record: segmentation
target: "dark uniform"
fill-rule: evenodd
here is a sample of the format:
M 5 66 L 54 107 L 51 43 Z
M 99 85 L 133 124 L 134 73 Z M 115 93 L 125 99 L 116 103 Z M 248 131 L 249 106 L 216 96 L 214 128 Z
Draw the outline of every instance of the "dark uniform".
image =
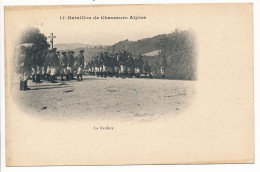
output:
M 40 83 L 43 78 L 44 71 L 45 57 L 46 52 L 45 51 L 41 51 L 37 53 L 36 70 L 37 68 L 36 77 L 36 83 Z
M 121 51 L 119 55 L 119 59 L 120 69 L 120 75 L 121 77 L 125 77 L 126 73 L 126 68 L 127 56 L 125 51 Z
M 50 61 L 50 74 L 52 83 L 54 83 L 56 79 L 57 71 L 59 67 L 60 63 L 58 56 L 56 52 L 56 48 L 52 49 L 48 55 L 50 57 L 48 57 Z
M 113 61 L 114 71 L 114 75 L 117 77 L 119 77 L 120 70 L 120 66 L 119 62 L 120 58 L 119 59 L 119 54 L 115 54 L 113 57 Z
M 64 80 L 63 78 L 65 74 L 66 76 L 66 80 L 69 80 L 69 76 L 67 70 L 68 58 L 66 54 L 66 52 L 62 52 L 60 58 L 60 70 L 61 68 L 60 72 L 61 76 L 61 81 L 65 81 Z
M 127 73 L 128 77 L 132 77 L 134 73 L 134 71 L 135 65 L 134 60 L 131 55 L 128 55 L 126 67 L 127 69 Z
M 83 72 L 84 62 L 84 55 L 83 57 L 84 50 L 81 50 L 79 54 L 77 55 L 75 59 L 76 61 L 76 67 L 78 68 L 77 77 L 77 81 L 79 81 L 83 80 L 82 76 Z
M 144 63 L 143 60 L 142 56 L 138 54 L 135 59 L 135 73 L 136 77 L 140 77 L 140 75 L 142 72 L 142 68 Z
M 23 46 L 21 47 L 21 51 L 19 55 L 18 61 L 18 65 L 21 76 L 20 79 L 20 90 L 29 90 L 27 83 L 29 77 L 31 72 L 32 66 L 32 52 L 30 48 Z
M 163 58 L 160 59 L 160 64 L 161 68 L 160 69 L 161 73 L 161 77 L 164 79 L 166 74 L 165 69 L 166 71 L 167 63 L 166 59 L 165 55 L 161 57 Z
M 144 61 L 143 68 L 143 72 L 145 75 L 146 77 L 148 73 L 149 78 L 150 76 L 151 78 L 151 68 L 147 59 L 145 60 Z
M 74 66 L 75 62 L 74 53 L 76 52 L 72 51 L 70 51 L 68 52 L 68 56 L 67 71 L 70 79 L 74 80 L 73 71 Z

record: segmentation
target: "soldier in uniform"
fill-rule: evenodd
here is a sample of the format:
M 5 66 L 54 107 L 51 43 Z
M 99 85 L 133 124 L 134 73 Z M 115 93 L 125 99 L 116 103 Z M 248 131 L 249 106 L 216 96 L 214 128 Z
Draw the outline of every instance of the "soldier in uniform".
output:
M 46 72 L 45 76 L 46 74 L 45 79 L 48 81 L 52 80 L 50 78 L 51 69 L 50 68 L 50 56 L 51 50 L 49 50 L 46 55 L 45 58 L 45 66 Z
M 99 57 L 98 56 L 94 58 L 94 65 L 95 71 L 95 75 L 99 77 Z
M 113 54 L 109 54 L 108 59 L 109 59 L 108 62 L 109 69 L 108 74 L 108 76 L 113 77 L 114 71 L 114 63 Z
M 103 53 L 99 53 L 98 60 L 99 72 L 99 76 L 103 77 L 104 71 L 103 73 L 104 59 Z
M 119 59 L 120 61 L 119 55 L 120 54 L 116 53 L 113 58 L 114 71 L 114 75 L 118 78 L 119 76 L 120 68 Z
M 81 81 L 84 79 L 82 78 L 84 63 L 84 54 L 83 56 L 84 50 L 80 50 L 79 54 L 77 55 L 75 59 L 76 59 L 76 67 L 78 68 L 77 77 L 77 81 Z
M 145 76 L 149 75 L 147 76 L 151 77 L 151 68 L 147 59 L 144 60 L 143 68 L 143 72 L 145 75 Z
M 165 78 L 165 72 L 167 63 L 165 55 L 163 55 L 160 61 L 160 64 L 161 68 L 160 66 L 161 76 L 164 80 Z
M 135 60 L 135 74 L 137 78 L 139 78 L 141 73 L 142 73 L 143 61 L 143 59 L 141 55 L 139 54 L 137 54 Z
M 20 81 L 20 90 L 30 90 L 30 88 L 28 88 L 27 82 L 30 75 L 30 74 L 32 67 L 32 62 L 31 60 L 32 52 L 31 48 L 29 48 L 25 46 L 22 45 L 20 48 L 21 50 L 20 55 L 19 53 L 18 64 L 19 70 L 21 74 Z
M 36 82 L 37 67 L 37 63 L 36 65 L 37 61 L 38 55 L 35 49 L 33 48 L 31 59 L 32 63 L 32 82 Z
M 64 75 L 66 75 L 66 79 L 67 81 L 69 80 L 69 76 L 67 72 L 67 69 L 68 59 L 66 55 L 66 52 L 62 52 L 60 58 L 60 70 L 61 68 L 60 72 L 61 76 L 61 81 L 64 81 Z
M 43 51 L 39 51 L 36 56 L 37 57 L 36 64 L 36 71 L 37 69 L 36 76 L 36 83 L 40 83 L 41 81 L 41 79 L 43 79 L 44 68 L 45 58 L 45 53 L 47 52 Z
M 103 69 L 102 67 L 103 71 L 102 72 L 104 77 L 106 78 L 108 75 L 110 69 L 108 68 L 110 68 L 109 64 L 110 58 L 109 60 L 109 56 L 107 52 L 106 51 L 103 59 Z
M 74 54 L 76 52 L 72 51 L 69 51 L 68 53 L 68 57 L 67 70 L 69 77 L 69 79 L 74 80 L 75 80 L 74 76 L 73 75 L 73 69 L 75 61 Z
M 51 82 L 53 83 L 57 82 L 55 81 L 56 79 L 57 71 L 59 67 L 60 63 L 58 56 L 56 52 L 56 48 L 52 48 L 54 49 L 50 50 L 49 56 L 50 62 L 50 72 Z
M 125 51 L 124 50 L 120 52 L 119 57 L 120 61 L 119 59 L 120 69 L 120 75 L 123 79 L 125 77 L 126 73 L 126 66 L 127 56 Z
M 133 60 L 132 55 L 128 55 L 126 67 L 127 69 L 127 73 L 128 77 L 132 78 L 131 77 L 133 76 L 134 70 L 134 58 Z

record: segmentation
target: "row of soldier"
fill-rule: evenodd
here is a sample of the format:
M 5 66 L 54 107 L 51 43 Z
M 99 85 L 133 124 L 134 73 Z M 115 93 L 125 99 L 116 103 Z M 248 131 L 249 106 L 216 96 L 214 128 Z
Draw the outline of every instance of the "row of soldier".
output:
M 104 77 L 109 77 L 107 76 L 113 77 L 113 76 L 125 78 L 123 77 L 140 77 L 140 74 L 144 74 L 146 76 L 152 77 L 152 76 L 154 72 L 151 68 L 151 67 L 147 59 L 143 59 L 143 57 L 139 54 L 133 56 L 125 51 L 124 50 L 114 54 L 108 54 L 106 51 L 103 55 L 103 53 L 99 53 L 99 55 L 95 57 L 94 57 L 86 63 L 86 67 L 90 75 L 94 75 Z
M 33 48 L 28 48 L 25 46 L 21 46 L 20 50 L 21 49 L 18 61 L 19 70 L 22 75 L 20 82 L 20 90 L 29 90 L 27 82 L 31 75 L 33 82 L 39 83 L 43 80 L 47 80 L 53 82 L 51 83 L 56 83 L 58 73 L 60 73 L 61 81 L 64 81 L 64 77 L 67 80 L 74 79 L 73 73 L 74 69 L 77 69 L 77 81 L 82 81 L 83 79 L 82 77 L 84 65 L 84 55 L 83 57 L 84 50 L 81 50 L 78 55 L 74 58 L 74 51 L 64 52 L 60 53 L 54 48 L 50 50 L 44 51 L 38 51 L 32 47 Z
M 56 83 L 58 72 L 61 77 L 61 81 L 68 80 L 74 80 L 74 75 L 73 77 L 74 70 L 77 70 L 77 81 L 82 81 L 83 68 L 86 68 L 90 75 L 94 75 L 104 77 L 112 76 L 121 77 L 140 77 L 140 74 L 145 74 L 146 77 L 147 75 L 151 78 L 154 72 L 151 68 L 150 63 L 139 54 L 135 55 L 134 57 L 130 54 L 123 50 L 115 54 L 108 54 L 106 51 L 103 55 L 101 52 L 98 56 L 94 57 L 90 60 L 84 65 L 84 55 L 83 57 L 84 50 L 80 50 L 79 54 L 74 58 L 74 51 L 62 52 L 58 52 L 56 48 L 50 50 L 42 51 L 38 51 L 33 48 L 27 48 L 22 46 L 18 62 L 20 67 L 20 71 L 22 74 L 22 78 L 20 84 L 20 89 L 25 90 L 29 89 L 27 84 L 27 80 L 32 76 L 33 82 L 39 83 L 43 80 L 51 81 L 52 83 Z

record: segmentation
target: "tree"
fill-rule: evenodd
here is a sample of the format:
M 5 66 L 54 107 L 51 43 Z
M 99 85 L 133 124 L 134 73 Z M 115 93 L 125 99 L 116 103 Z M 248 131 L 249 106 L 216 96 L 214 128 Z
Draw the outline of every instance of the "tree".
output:
M 23 33 L 20 40 L 19 44 L 28 43 L 33 43 L 34 45 L 34 50 L 38 52 L 40 52 L 44 51 L 48 49 L 50 45 L 49 44 L 47 41 L 47 37 L 43 34 L 39 32 L 41 31 L 37 28 L 27 28 Z

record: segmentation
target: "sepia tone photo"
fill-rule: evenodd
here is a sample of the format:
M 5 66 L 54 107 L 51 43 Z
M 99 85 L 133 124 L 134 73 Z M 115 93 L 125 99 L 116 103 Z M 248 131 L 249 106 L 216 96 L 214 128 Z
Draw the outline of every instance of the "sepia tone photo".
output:
M 8 166 L 74 165 L 168 164 L 234 163 L 254 163 L 253 100 L 253 48 L 252 25 L 252 4 L 170 4 L 168 5 L 109 5 L 87 6 L 5 6 L 5 43 L 6 55 L 5 60 L 6 82 L 6 160 Z

